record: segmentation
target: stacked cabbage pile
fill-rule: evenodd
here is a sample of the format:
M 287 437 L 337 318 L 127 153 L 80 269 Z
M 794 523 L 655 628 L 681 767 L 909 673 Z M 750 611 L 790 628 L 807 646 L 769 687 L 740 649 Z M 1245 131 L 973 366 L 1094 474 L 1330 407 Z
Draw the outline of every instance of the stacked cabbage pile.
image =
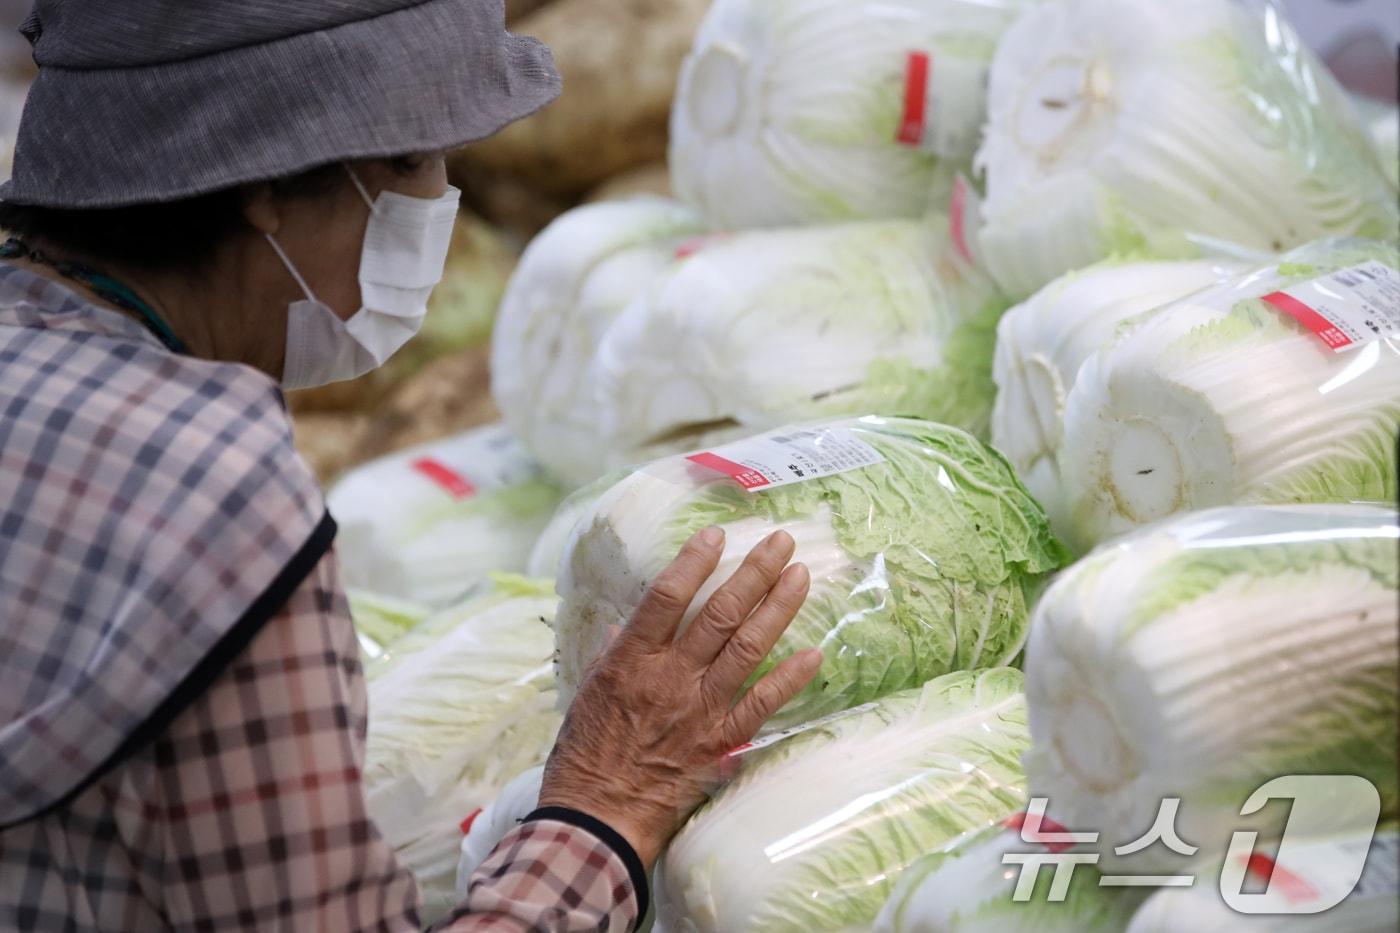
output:
M 493 389 L 506 421 L 546 466 L 567 482 L 585 483 L 614 468 L 801 420 L 876 411 L 925 417 L 984 432 L 992 402 L 991 364 L 996 324 L 1007 304 L 988 277 L 953 248 L 944 218 L 878 221 L 677 239 L 689 214 L 668 201 L 642 201 L 583 207 L 560 218 L 532 245 L 506 295 L 493 348 Z
M 714 523 L 726 529 L 726 554 L 691 614 L 755 542 L 786 528 L 812 573 L 812 595 L 759 673 L 806 646 L 823 648 L 823 670 L 751 746 L 731 752 L 737 776 L 688 822 L 655 869 L 659 920 L 668 931 L 1155 931 L 1277 928 L 1227 913 L 1219 884 L 1245 871 L 1231 853 L 1237 828 L 1323 900 L 1348 887 L 1339 867 L 1379 823 L 1397 819 L 1397 435 L 1400 431 L 1400 258 L 1394 166 L 1336 83 L 1264 0 L 716 0 L 681 75 L 669 153 L 677 198 L 591 204 L 563 215 L 531 244 L 504 298 L 493 343 L 493 391 L 525 472 L 480 477 L 479 458 L 438 449 L 415 452 L 336 492 L 350 577 L 371 669 L 371 775 L 377 819 L 443 907 L 460 842 L 459 888 L 504 832 L 532 807 L 557 717 L 606 641 L 689 534 Z M 1323 822 L 1248 803 L 1263 783 L 1285 774 L 1351 775 L 1374 792 L 1333 795 Z M 1388 923 L 1384 851 L 1323 929 L 1364 930 Z M 1158 845 L 1122 852 L 1151 828 L 1165 796 L 1180 800 L 1175 823 L 1190 856 Z M 557 596 L 479 590 L 489 569 L 558 577 Z M 1182 871 L 1199 876 L 1191 891 L 1123 889 L 1111 876 Z M 1019 860 L 1073 856 L 1062 886 L 1045 871 L 1017 897 Z M 532 508 L 478 514 L 489 498 L 522 482 L 539 484 Z M 447 625 L 430 612 L 476 586 L 478 596 Z M 458 824 L 519 776 L 465 834 Z M 1048 826 L 1096 836 L 1069 849 Z
M 545 761 L 561 722 L 552 675 L 553 637 L 549 626 L 556 607 L 549 582 L 499 576 L 489 590 L 428 618 L 387 644 L 380 655 L 367 664 L 369 723 L 364 774 L 369 811 L 404 865 L 414 872 L 424 897 L 424 913 L 431 919 L 452 909 L 462 821 L 475 809 L 488 805 L 518 773 Z

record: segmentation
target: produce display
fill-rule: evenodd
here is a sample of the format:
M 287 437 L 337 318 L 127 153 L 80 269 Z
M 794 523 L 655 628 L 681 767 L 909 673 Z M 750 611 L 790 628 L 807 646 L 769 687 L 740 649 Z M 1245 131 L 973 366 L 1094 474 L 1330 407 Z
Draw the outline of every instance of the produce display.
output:
M 339 524 L 338 553 L 346 585 L 441 607 L 461 598 L 493 571 L 522 572 L 535 541 L 563 494 L 530 459 L 509 432 L 495 425 L 397 453 L 362 466 L 343 477 L 328 493 L 328 507 Z
M 866 709 L 814 724 L 796 736 L 743 756 L 738 776 L 694 816 L 670 846 L 658 867 L 657 921 L 674 933 L 725 933 L 739 929 L 783 933 L 870 928 L 892 888 L 896 874 L 920 855 L 954 844 L 967 834 L 995 825 L 1015 812 L 1026 793 L 1019 759 L 1026 746 L 1026 708 L 1018 670 L 996 669 L 978 673 L 956 672 L 885 699 Z
M 372 661 L 383 655 L 389 646 L 402 638 L 433 614 L 432 610 L 423 604 L 361 590 L 349 590 L 348 596 L 352 618 L 357 631 L 362 652 L 366 661 Z
M 1326 305 L 1330 313 L 1349 316 L 1365 336 L 1378 307 L 1388 300 L 1400 309 L 1400 250 L 1392 243 L 1342 239 L 1311 244 L 1267 266 L 1180 301 L 1148 317 L 1084 364 L 1066 401 L 1060 467 L 1069 542 L 1081 548 L 1180 511 L 1235 503 L 1397 501 L 1395 443 L 1400 427 L 1400 341 L 1375 341 L 1342 354 L 1326 341 L 1350 340 L 1335 327 L 1318 334 L 1305 323 L 1313 305 Z
M 999 36 L 1031 0 L 715 0 L 683 67 L 671 119 L 671 162 L 677 194 L 719 229 L 869 218 L 914 217 L 946 199 L 956 170 L 969 166 L 985 116 L 985 77 Z
M 977 160 L 987 179 L 980 247 L 993 276 L 1014 298 L 1028 295 L 1057 276 L 1116 253 L 1190 254 L 1195 239 L 1221 240 L 1262 251 L 1279 251 L 1327 236 L 1393 237 L 1400 219 L 1396 191 L 1345 95 L 1273 7 L 1230 0 L 1059 0 L 1036 5 L 1007 31 L 993 58 L 989 89 L 989 121 Z
M 476 808 L 487 806 L 518 773 L 545 761 L 561 722 L 552 676 L 553 641 L 549 625 L 556 607 L 549 582 L 501 577 L 489 591 L 431 617 L 387 645 L 382 654 L 367 664 L 369 724 L 364 772 L 369 811 L 402 862 L 418 878 L 427 921 L 451 909 L 464 818 Z
M 943 214 L 918 221 L 888 221 L 740 233 L 678 240 L 691 215 L 663 201 L 643 200 L 581 208 L 562 218 L 530 247 L 507 293 L 493 347 L 494 387 L 506 419 L 540 461 L 567 482 L 584 483 L 611 469 L 801 420 L 878 411 L 928 418 L 984 433 L 993 395 L 991 369 L 996 323 L 1007 304 L 986 275 L 956 253 Z
M 1099 348 L 1112 342 L 1120 324 L 1145 312 L 1199 290 L 1241 270 L 1237 265 L 1215 261 L 1154 262 L 1109 260 L 1064 275 L 1006 313 L 998 327 L 994 373 L 997 392 L 991 423 L 991 442 L 1008 457 L 1023 482 L 1048 513 L 1055 529 L 1063 534 L 1070 525 L 1061 493 L 1064 484 L 1060 462 L 1065 402 L 1082 364 Z
M 1026 637 L 1030 600 L 1065 557 L 1043 514 L 1001 456 L 962 430 L 915 420 L 867 417 L 785 429 L 701 454 L 662 459 L 632 473 L 605 492 L 580 520 L 560 567 L 560 604 L 555 623 L 559 687 L 563 701 L 570 701 L 587 667 L 602 650 L 611 625 L 624 625 L 651 581 L 692 534 L 716 524 L 727 532 L 719 569 L 691 606 L 692 615 L 753 547 L 774 530 L 786 530 L 796 541 L 795 559 L 808 565 L 812 580 L 809 598 L 758 674 L 805 648 L 821 647 L 825 660 L 817 679 L 771 721 L 775 729 L 867 702 L 949 672 L 1001 666 L 1017 658 Z M 781 464 L 805 459 L 816 474 L 803 481 L 748 493 L 712 464 L 766 459 Z M 863 466 L 828 473 L 824 465 L 865 462 Z
M 984 433 L 993 395 L 991 369 L 996 323 L 1007 304 L 986 276 L 958 257 L 948 242 L 946 217 L 919 221 L 891 221 L 743 233 L 693 243 L 682 260 L 626 308 L 598 342 L 594 384 L 608 466 L 614 467 L 799 421 L 875 411 L 926 418 Z
M 435 302 L 453 309 L 382 379 L 293 400 L 299 441 L 325 475 L 345 473 L 327 497 L 370 686 L 366 783 L 375 824 L 419 881 L 427 923 L 456 904 L 499 841 L 536 806 L 560 719 L 616 626 L 626 626 L 649 585 L 695 531 L 720 525 L 726 550 L 681 623 L 682 630 L 756 543 L 782 528 L 811 572 L 811 594 L 754 678 L 806 647 L 822 649 L 821 672 L 748 743 L 731 751 L 709 797 L 663 851 L 652 873 L 653 920 L 660 933 L 1292 933 L 1373 933 L 1397 928 L 1400 710 L 1400 198 L 1395 107 L 1350 98 L 1271 0 L 511 0 L 512 29 L 552 43 L 568 88 L 560 104 L 452 158 L 470 235 Z M 1264 784 L 1294 775 L 1341 778 L 1324 800 L 1248 804 Z M 1241 915 L 1221 895 L 1232 879 L 1261 892 L 1272 913 Z M 1122 877 L 1189 874 L 1191 887 L 1123 883 Z
M 1050 892 L 1054 884 L 1054 869 L 1039 872 L 1026 900 L 1013 899 L 1019 880 L 1018 866 L 1005 863 L 1002 858 L 1012 853 L 1054 854 L 1054 847 L 1026 843 L 1020 830 L 998 827 L 973 836 L 950 850 L 927 854 L 904 871 L 873 928 L 880 933 L 1120 933 L 1144 899 L 1143 893 L 1115 890 L 1101 886 L 1102 875 L 1091 865 L 1077 867 L 1060 899 L 1051 899 Z
M 1032 743 L 1024 761 L 1031 793 L 1049 799 L 1049 817 L 1076 830 L 1098 831 L 1099 866 L 1149 873 L 1172 872 L 1190 860 L 1165 844 L 1120 854 L 1114 848 L 1135 842 L 1153 826 L 1165 797 L 1181 799 L 1174 827 L 1200 860 L 1224 857 L 1232 831 L 1246 828 L 1277 839 L 1288 810 L 1239 815 L 1246 798 L 1269 779 L 1292 774 L 1354 774 L 1371 781 L 1380 792 L 1383 814 L 1398 815 L 1396 757 L 1400 619 L 1400 523 L 1394 507 L 1313 506 L 1232 508 L 1192 513 L 1107 546 L 1060 575 L 1035 609 L 1025 665 Z M 1332 831 L 1347 825 L 1349 803 L 1338 798 L 1326 816 Z
M 1400 876 L 1397 872 L 1397 854 L 1400 850 L 1400 833 L 1393 825 L 1377 831 L 1373 841 L 1368 834 L 1323 837 L 1301 843 L 1286 854 L 1275 852 L 1241 866 L 1277 914 L 1243 915 L 1229 907 L 1211 886 L 1164 890 L 1154 894 L 1133 918 L 1125 933 L 1177 933 L 1183 929 L 1198 933 L 1307 933 L 1323 929 L 1353 933 L 1390 933 L 1400 927 Z M 1347 872 L 1357 851 L 1369 854 L 1359 878 L 1354 878 Z M 1321 913 L 1287 914 L 1300 907 L 1316 910 L 1350 889 L 1343 901 Z M 1264 884 L 1281 875 L 1284 882 L 1270 888 Z
M 673 261 L 676 249 L 703 230 L 698 219 L 690 211 L 663 199 L 644 198 L 630 201 L 588 205 L 565 214 L 541 234 L 526 251 L 501 303 L 492 346 L 492 392 L 507 423 L 542 463 L 567 482 L 584 483 L 602 473 L 605 451 L 599 449 L 600 415 L 591 389 L 590 372 L 597 345 L 610 325 L 655 276 Z

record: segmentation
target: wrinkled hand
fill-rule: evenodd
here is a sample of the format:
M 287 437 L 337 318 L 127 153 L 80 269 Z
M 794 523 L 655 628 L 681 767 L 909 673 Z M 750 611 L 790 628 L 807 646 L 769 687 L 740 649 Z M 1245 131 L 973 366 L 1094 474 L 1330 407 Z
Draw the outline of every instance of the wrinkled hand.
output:
M 715 592 L 686 631 L 676 638 L 677 629 L 691 602 L 718 565 L 723 549 L 723 532 L 711 527 L 691 538 L 671 565 L 657 577 L 631 619 L 589 671 L 571 707 L 545 771 L 539 805 L 572 807 L 603 821 L 628 840 L 648 868 L 718 778 L 721 761 L 730 750 L 750 740 L 760 727 L 811 680 L 821 664 L 821 652 L 811 648 L 786 659 L 735 701 L 742 688 L 784 632 L 807 596 L 811 576 L 803 564 L 788 565 L 796 546 L 788 533 L 776 532 L 755 547 L 732 577 Z

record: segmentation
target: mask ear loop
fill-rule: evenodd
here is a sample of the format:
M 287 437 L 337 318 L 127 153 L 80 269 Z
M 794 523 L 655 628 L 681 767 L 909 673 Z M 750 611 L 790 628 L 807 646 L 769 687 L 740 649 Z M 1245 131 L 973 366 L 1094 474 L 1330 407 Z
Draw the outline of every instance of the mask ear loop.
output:
M 343 163 L 343 167 L 365 202 L 370 209 L 371 213 L 375 213 L 375 203 L 369 194 L 367 189 L 350 166 Z
M 270 233 L 264 235 L 284 265 L 301 289 L 309 301 L 315 303 L 317 300 L 303 277 L 292 262 L 287 254 L 275 238 Z

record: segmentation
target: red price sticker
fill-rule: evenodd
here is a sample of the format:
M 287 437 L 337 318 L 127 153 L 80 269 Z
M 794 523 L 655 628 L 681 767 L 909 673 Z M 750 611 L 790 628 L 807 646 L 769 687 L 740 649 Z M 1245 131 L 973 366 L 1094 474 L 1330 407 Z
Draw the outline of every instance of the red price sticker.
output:
M 1319 337 L 1328 346 L 1334 349 L 1349 347 L 1353 341 L 1343 331 L 1304 302 L 1285 292 L 1275 292 L 1264 296 L 1263 300 L 1296 320 Z
M 907 57 L 905 75 L 904 107 L 896 138 L 897 142 L 910 146 L 922 145 L 926 129 L 928 84 L 932 64 L 931 56 L 926 52 L 910 52 Z
M 760 472 L 715 454 L 706 452 L 692 455 L 686 458 L 691 462 L 712 469 L 729 476 L 745 489 L 750 490 L 768 486 L 771 481 Z
M 1375 340 L 1400 337 L 1400 271 L 1378 260 L 1370 260 L 1264 295 L 1262 300 L 1297 321 L 1335 352 L 1342 352 Z
M 476 495 L 477 489 L 467 478 L 435 458 L 425 457 L 411 462 L 411 468 L 427 478 L 445 491 L 453 498 L 459 500 L 470 498 Z

